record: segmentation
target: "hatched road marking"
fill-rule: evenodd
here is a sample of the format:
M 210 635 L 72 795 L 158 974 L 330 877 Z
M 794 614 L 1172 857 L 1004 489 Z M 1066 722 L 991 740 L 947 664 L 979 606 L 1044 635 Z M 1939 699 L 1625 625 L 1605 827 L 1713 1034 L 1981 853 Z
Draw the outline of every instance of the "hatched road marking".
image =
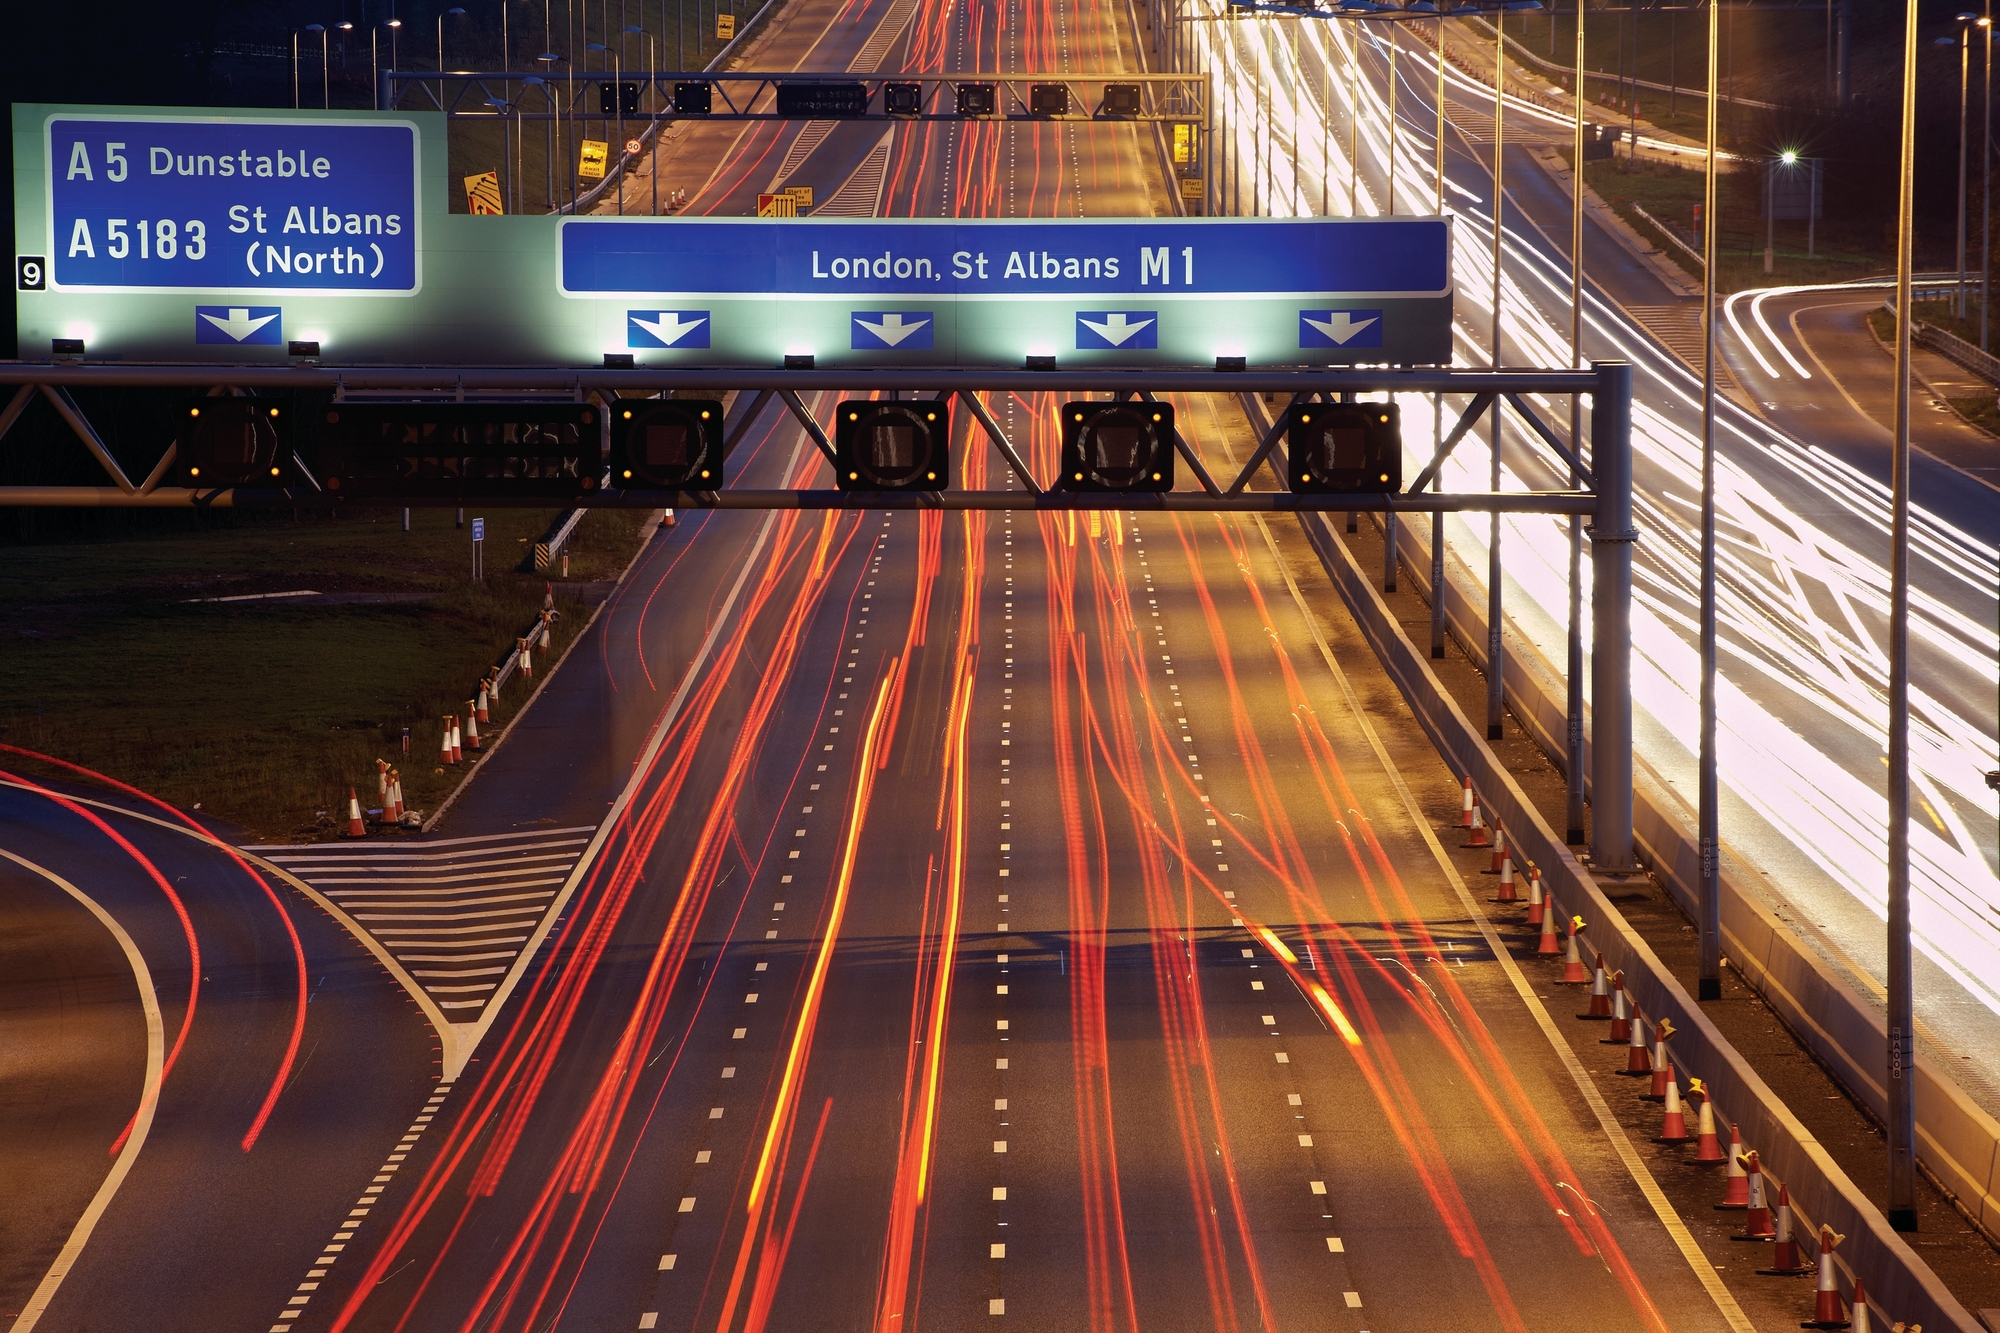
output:
M 555 900 L 596 829 L 580 827 L 481 837 L 254 849 L 261 856 L 322 892 L 376 939 L 455 1022 L 475 1021 Z

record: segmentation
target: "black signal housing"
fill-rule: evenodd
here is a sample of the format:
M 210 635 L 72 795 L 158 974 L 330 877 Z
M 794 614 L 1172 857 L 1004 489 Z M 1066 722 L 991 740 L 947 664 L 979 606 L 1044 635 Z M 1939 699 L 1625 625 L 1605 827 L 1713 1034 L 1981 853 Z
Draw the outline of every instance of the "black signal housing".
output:
M 1399 406 L 1393 403 L 1312 403 L 1295 405 L 1287 411 L 1287 441 L 1288 485 L 1294 493 L 1343 494 L 1377 494 L 1401 490 L 1402 459 Z
M 203 397 L 185 400 L 180 411 L 173 476 L 182 484 L 198 488 L 278 485 L 291 451 L 293 405 L 289 397 Z
M 610 486 L 620 489 L 711 490 L 724 484 L 724 406 L 717 400 L 668 398 L 619 400 L 611 406 Z
M 1057 488 L 1067 491 L 1102 493 L 1160 493 L 1173 490 L 1175 482 L 1175 418 L 1171 403 L 1139 401 L 1135 402 L 1070 402 L 1061 406 L 1061 448 L 1062 472 Z
M 943 491 L 950 486 L 949 452 L 950 416 L 945 401 L 925 400 L 861 400 L 842 402 L 837 410 L 835 440 L 837 486 L 843 491 Z

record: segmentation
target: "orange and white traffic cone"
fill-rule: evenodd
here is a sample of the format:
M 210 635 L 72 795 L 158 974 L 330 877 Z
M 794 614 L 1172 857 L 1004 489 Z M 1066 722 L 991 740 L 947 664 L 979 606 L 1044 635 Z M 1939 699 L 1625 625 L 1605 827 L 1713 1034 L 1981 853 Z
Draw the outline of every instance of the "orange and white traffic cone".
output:
M 387 791 L 387 775 L 390 767 L 388 763 L 378 758 L 377 762 L 378 794 L 386 799 Z
M 1474 826 L 1474 812 L 1476 808 L 1476 799 L 1469 774 L 1464 780 L 1461 815 L 1458 827 L 1469 829 Z
M 532 679 L 533 673 L 532 656 L 528 638 L 521 638 L 517 641 L 519 654 L 519 669 L 524 679 Z
M 1653 1141 L 1664 1144 L 1681 1144 L 1690 1140 L 1685 1121 L 1685 1117 L 1674 1069 L 1670 1062 L 1667 1072 L 1667 1089 L 1664 1101 L 1664 1116 L 1662 1133 Z
M 1554 910 L 1544 910 L 1541 933 L 1536 950 L 1537 956 L 1555 956 L 1561 952 L 1557 926 L 1559 914 Z
M 350 787 L 347 836 L 351 838 L 362 838 L 366 836 L 366 830 L 355 789 Z
M 489 694 L 488 683 L 487 679 L 481 679 L 474 711 L 478 721 L 483 723 L 489 721 Z
M 1812 1319 L 1801 1324 L 1802 1328 L 1825 1329 L 1845 1329 L 1851 1326 L 1842 1303 L 1832 1256 L 1845 1237 L 1823 1223 L 1819 1231 L 1820 1248 L 1815 1312 Z
M 489 674 L 486 684 L 491 706 L 498 707 L 501 695 L 502 681 L 502 674 L 497 670 Z
M 1494 829 L 1494 841 L 1488 873 L 1498 875 L 1504 862 L 1509 856 L 1508 840 L 1503 828 L 1496 825 Z
M 1624 986 L 1622 970 L 1611 974 L 1612 996 L 1611 1026 L 1606 1038 L 1601 1039 L 1601 1044 L 1624 1044 L 1630 1042 L 1631 1030 L 1631 1012 Z
M 451 756 L 454 763 L 462 762 L 463 755 L 462 748 L 462 736 L 458 718 L 454 716 L 449 719 Z
M 441 738 L 440 765 L 450 766 L 454 761 L 451 744 L 451 725 L 450 718 L 443 719 Z
M 1499 872 L 1500 878 L 1497 895 L 1491 901 L 1496 903 L 1513 904 L 1520 901 L 1517 885 L 1511 848 L 1508 848 L 1502 858 Z
M 392 769 L 390 776 L 390 813 L 392 822 L 400 823 L 405 811 L 399 773 Z
M 1776 1234 L 1765 1190 L 1765 1182 L 1757 1152 L 1753 1150 L 1744 1155 L 1743 1162 L 1747 1175 L 1747 1211 L 1744 1231 L 1730 1238 L 1739 1241 L 1762 1241 L 1774 1239 Z
M 1578 936 L 1588 927 L 1582 916 L 1572 916 L 1567 941 L 1567 953 L 1563 975 L 1559 980 L 1559 984 L 1585 984 L 1589 977 L 1581 958 Z
M 1592 975 L 1590 996 L 1587 1011 L 1577 1015 L 1578 1019 L 1588 1021 L 1610 1021 L 1612 1017 L 1611 993 L 1608 973 L 1601 953 L 1596 961 Z
M 1635 1013 L 1629 1023 L 1630 1033 L 1627 1049 L 1627 1067 L 1621 1072 L 1627 1077 L 1650 1077 L 1653 1065 L 1646 1039 L 1644 1021 Z
M 1472 823 L 1470 827 L 1468 841 L 1464 846 L 1468 848 L 1483 848 L 1491 845 L 1489 831 L 1484 821 L 1482 807 L 1475 802 L 1472 812 Z
M 1850 1310 L 1851 1326 L 1855 1333 L 1871 1333 L 1872 1324 L 1868 1302 L 1863 1281 L 1857 1273 L 1855 1280 Z M 1905 1325 L 1899 1320 L 1894 1327 L 1894 1333 L 1904 1333 Z M 1921 1325 L 1916 1325 L 1917 1333 L 1921 1333 Z
M 552 588 L 552 583 L 545 583 L 545 596 L 542 610 L 546 612 L 554 609 L 554 604 Z
M 1802 1262 L 1798 1246 L 1792 1234 L 1792 1215 L 1787 1187 L 1781 1183 L 1779 1187 L 1774 1228 L 1775 1254 L 1772 1267 L 1758 1270 L 1759 1275 L 1784 1276 L 1802 1276 L 1815 1272 L 1814 1265 Z
M 475 752 L 480 751 L 481 745 L 478 729 L 475 701 L 468 701 L 467 712 L 464 719 L 464 736 L 467 748 Z
M 1671 1072 L 1666 1044 L 1676 1032 L 1669 1018 L 1662 1018 L 1656 1026 L 1651 1070 L 1652 1082 L 1648 1092 L 1643 1095 L 1646 1100 L 1664 1101 L 1667 1091 L 1667 1085 Z
M 1538 868 L 1531 864 L 1528 868 L 1528 911 L 1526 924 L 1533 929 L 1541 926 L 1547 910 L 1547 900 Z
M 1691 1079 L 1690 1086 L 1691 1095 L 1697 1096 L 1700 1102 L 1697 1130 L 1697 1152 L 1692 1161 L 1698 1165 L 1717 1165 L 1725 1161 L 1714 1122 L 1713 1101 L 1701 1079 Z
M 1749 1187 L 1748 1174 L 1743 1165 L 1746 1157 L 1740 1136 L 1739 1126 L 1732 1121 L 1731 1128 L 1731 1138 L 1727 1148 L 1725 1194 L 1724 1200 L 1714 1206 L 1716 1210 L 1741 1210 L 1749 1207 Z

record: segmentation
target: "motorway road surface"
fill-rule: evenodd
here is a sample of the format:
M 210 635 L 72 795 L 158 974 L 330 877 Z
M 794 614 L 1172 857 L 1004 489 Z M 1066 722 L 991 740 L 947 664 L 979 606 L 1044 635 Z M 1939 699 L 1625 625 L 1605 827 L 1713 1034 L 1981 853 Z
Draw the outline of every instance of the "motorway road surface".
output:
M 970 1326 L 1580 1330 L 1748 1328 L 1550 1036 L 1536 990 L 1488 934 L 1458 865 L 1454 783 L 1386 692 L 1340 672 L 1254 518 L 796 513 L 696 515 L 656 540 L 433 839 L 335 852 L 268 848 L 279 912 L 250 875 L 174 833 L 106 814 L 155 863 L 198 880 L 197 937 L 246 995 L 192 1028 L 145 1148 L 40 1323 L 75 1330 L 144 1306 L 148 1327 L 299 1329 L 854 1329 Z M 1151 147 L 1131 125 L 901 127 L 870 211 L 1119 214 L 1161 199 Z M 1115 7 L 972 4 L 918 13 L 903 0 L 803 1 L 768 40 L 801 68 L 848 68 L 887 29 L 879 60 L 908 67 L 1072 68 L 1130 58 L 1134 40 Z M 808 130 L 708 127 L 663 151 L 708 160 L 694 207 L 736 213 Z M 114 918 L 142 924 L 169 1046 L 191 978 L 165 897 L 140 869 L 102 851 Z M 754 425 L 738 450 L 746 485 L 825 484 L 818 453 L 775 411 Z M 294 918 L 308 975 L 345 977 L 338 992 L 313 992 L 299 1058 L 253 1152 L 239 1144 L 278 1071 L 299 1011 L 263 994 L 299 976 L 278 917 Z M 793 166 L 837 198 L 880 147 L 841 125 Z M 73 863 L 77 816 L 39 795 L 7 792 L 37 833 L 19 855 Z M 1053 403 L 1010 397 L 990 404 L 1042 476 L 1054 470 Z M 135 1046 L 110 1034 L 93 1078 L 133 1083 Z M 1013 485 L 985 448 L 964 448 L 964 485 Z

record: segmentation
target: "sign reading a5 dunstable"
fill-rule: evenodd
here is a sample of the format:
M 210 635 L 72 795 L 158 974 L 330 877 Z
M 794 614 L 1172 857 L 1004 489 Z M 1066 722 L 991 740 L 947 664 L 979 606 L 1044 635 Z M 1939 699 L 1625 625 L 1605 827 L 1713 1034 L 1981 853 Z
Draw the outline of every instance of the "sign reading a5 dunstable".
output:
M 419 198 L 421 170 L 418 129 L 412 122 L 282 119 L 106 112 L 50 114 L 44 119 L 49 283 L 55 291 L 138 292 L 189 290 L 218 293 L 413 294 L 421 287 Z
M 823 363 L 1021 365 L 1024 355 L 1046 354 L 1072 365 L 1206 365 L 1219 356 L 1243 356 L 1253 365 L 1449 362 L 1451 352 L 1450 224 L 1443 218 L 1337 219 L 1051 219 L 1047 220 L 572 218 L 560 222 L 560 292 L 571 301 L 614 298 L 626 319 L 655 317 L 641 302 L 698 307 L 700 361 L 771 364 L 783 351 L 810 351 Z M 627 342 L 634 350 L 695 347 L 654 332 Z

